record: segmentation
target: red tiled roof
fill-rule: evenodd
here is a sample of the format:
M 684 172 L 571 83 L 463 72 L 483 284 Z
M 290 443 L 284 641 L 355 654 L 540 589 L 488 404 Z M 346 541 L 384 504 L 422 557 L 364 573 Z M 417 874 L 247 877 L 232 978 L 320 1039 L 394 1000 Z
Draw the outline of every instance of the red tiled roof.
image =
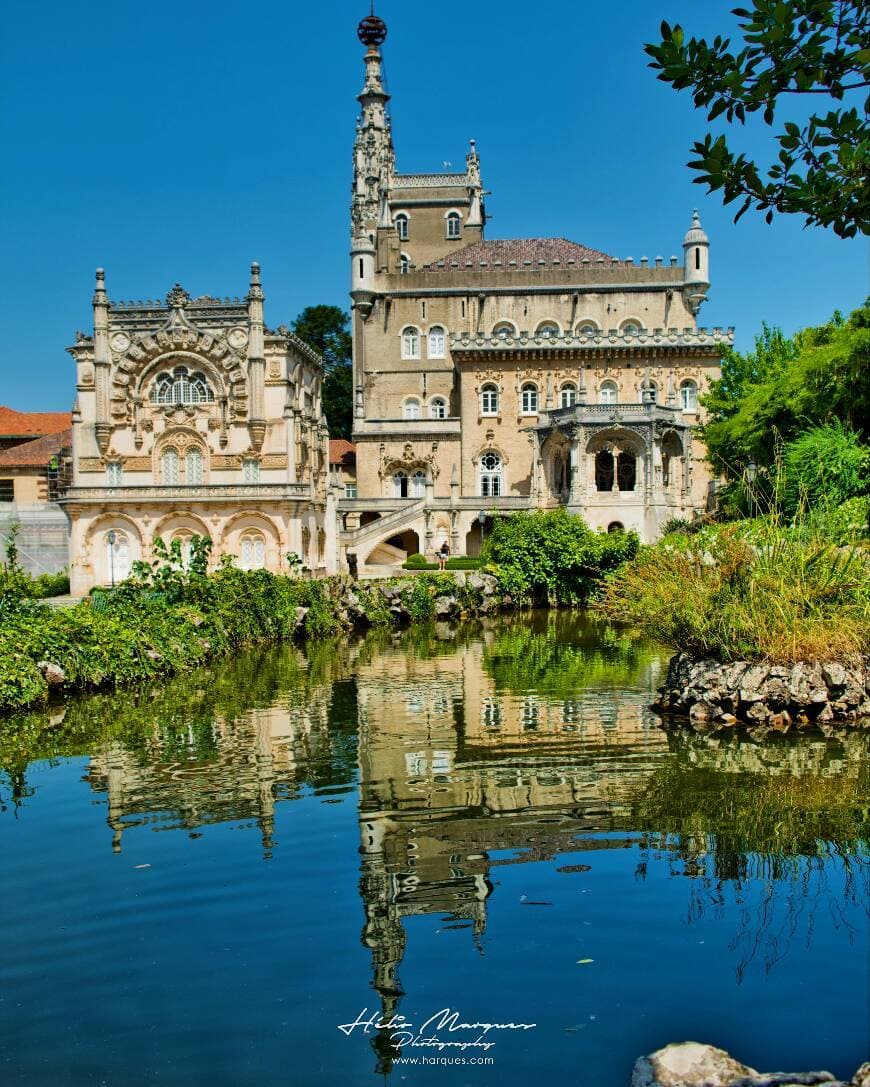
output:
M 68 428 L 62 431 L 29 441 L 0 452 L 0 471 L 4 468 L 45 468 L 53 456 L 58 455 L 63 448 L 72 446 L 72 429 Z
M 584 259 L 593 262 L 602 259 L 608 261 L 612 259 L 609 255 L 563 238 L 534 238 L 483 241 L 452 252 L 424 266 L 428 271 L 448 271 L 455 267 L 478 269 L 482 267 L 490 268 L 498 264 L 507 268 L 512 263 L 518 268 L 529 267 L 539 267 L 542 260 L 545 266 L 564 265 L 571 261 L 579 265 Z
M 71 414 L 67 412 L 37 412 L 25 413 L 0 405 L 0 437 L 25 436 L 37 436 L 55 434 L 69 428 L 71 424 Z
M 332 465 L 345 465 L 355 461 L 355 446 L 352 442 L 342 439 L 331 439 L 329 442 L 329 463 Z

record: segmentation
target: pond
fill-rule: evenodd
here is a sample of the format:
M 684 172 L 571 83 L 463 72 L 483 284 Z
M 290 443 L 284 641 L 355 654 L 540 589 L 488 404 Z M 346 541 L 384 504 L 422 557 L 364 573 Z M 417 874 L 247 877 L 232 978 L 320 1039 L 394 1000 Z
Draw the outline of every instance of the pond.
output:
M 668 660 L 666 654 L 581 615 L 540 615 L 370 635 L 358 641 L 254 652 L 156 688 L 86 698 L 0 723 L 0 843 L 4 867 L 0 917 L 0 1076 L 11 1085 L 233 1085 L 420 1083 L 527 1085 L 541 1077 L 597 1087 L 626 1087 L 635 1058 L 673 1040 L 710 1041 L 762 1070 L 825 1068 L 849 1077 L 868 1048 L 868 745 L 866 733 L 753 741 L 667 734 L 647 707 Z

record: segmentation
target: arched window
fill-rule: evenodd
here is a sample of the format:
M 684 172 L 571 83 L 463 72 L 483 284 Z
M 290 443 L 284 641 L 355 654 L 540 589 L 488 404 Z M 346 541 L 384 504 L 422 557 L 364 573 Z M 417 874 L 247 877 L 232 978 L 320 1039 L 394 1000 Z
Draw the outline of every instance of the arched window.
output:
M 623 335 L 637 335 L 640 331 L 640 326 L 638 322 L 633 320 L 625 321 L 621 326 L 621 331 Z
M 245 458 L 242 465 L 243 479 L 244 483 L 257 483 L 260 479 L 260 465 L 259 461 L 253 458 Z
M 185 477 L 187 485 L 195 485 L 202 484 L 203 480 L 203 456 L 201 450 L 188 448 L 185 457 Z
M 177 450 L 173 448 L 169 448 L 164 450 L 161 456 L 161 471 L 162 481 L 164 485 L 171 485 L 179 483 L 179 455 Z
M 603 404 L 616 404 L 618 400 L 618 388 L 615 382 L 610 380 L 606 380 L 599 386 L 599 402 Z
M 573 407 L 577 399 L 577 391 L 576 386 L 572 383 L 566 383 L 561 387 L 560 394 L 560 407 L 565 408 Z
M 657 403 L 658 401 L 659 390 L 658 383 L 651 379 L 646 384 L 647 390 L 652 394 L 651 398 L 652 402 Z
M 560 332 L 558 325 L 554 322 L 544 322 L 538 326 L 536 333 L 539 336 L 543 338 L 550 338 L 559 336 Z
M 493 336 L 499 339 L 515 338 L 516 331 L 513 325 L 508 322 L 500 322 L 493 328 Z
M 637 464 L 635 455 L 628 451 L 624 450 L 617 456 L 617 477 L 618 489 L 621 491 L 634 491 L 637 480 Z
M 687 379 L 682 382 L 680 386 L 680 399 L 682 410 L 686 412 L 693 412 L 697 411 L 698 405 L 698 392 L 697 385 L 693 380 Z
M 106 478 L 107 486 L 118 486 L 122 484 L 123 474 L 122 465 L 120 461 L 108 461 L 106 468 Z
M 446 347 L 446 336 L 445 329 L 441 326 L 437 325 L 431 327 L 428 334 L 428 354 L 429 358 L 441 358 L 445 357 Z
M 397 470 L 393 475 L 393 486 L 394 496 L 404 498 L 408 497 L 409 489 L 407 474 L 401 470 Z
M 445 399 L 440 397 L 436 397 L 431 400 L 429 410 L 430 418 L 435 419 L 443 419 L 447 417 L 447 404 Z
M 403 418 L 407 420 L 415 420 L 420 418 L 420 401 L 414 398 L 409 398 L 404 402 L 403 409 Z
M 599 330 L 598 329 L 597 325 L 590 321 L 584 321 L 576 326 L 576 334 L 579 336 L 590 336 Z
M 403 253 L 400 256 L 399 269 L 400 275 L 408 274 L 410 270 L 410 258 L 407 254 Z
M 482 497 L 497 497 L 502 494 L 502 461 L 500 455 L 494 452 L 487 452 L 480 457 L 480 492 Z
M 265 537 L 260 533 L 251 531 L 243 534 L 240 541 L 240 564 L 242 569 L 247 570 L 263 569 L 265 566 L 266 550 Z
M 610 492 L 613 488 L 616 467 L 614 455 L 610 450 L 604 449 L 597 453 L 595 459 L 595 472 L 596 490 L 600 492 Z
M 462 221 L 459 212 L 450 212 L 446 218 L 446 224 L 447 238 L 452 239 L 457 239 L 461 237 L 462 229 Z
M 409 236 L 409 219 L 406 213 L 400 213 L 395 216 L 394 222 L 400 239 L 407 240 Z
M 414 326 L 409 326 L 402 330 L 402 359 L 420 359 L 420 335 L 418 330 Z
M 171 371 L 158 374 L 151 391 L 151 401 L 160 404 L 192 404 L 214 402 L 214 394 L 203 373 L 198 371 L 191 372 L 186 366 L 178 366 Z
M 538 387 L 533 383 L 524 383 L 521 389 L 521 408 L 522 414 L 535 414 L 538 410 Z
M 131 553 L 129 537 L 124 531 L 116 530 L 109 530 L 104 537 L 104 543 L 106 550 L 106 580 L 117 582 L 125 580 L 131 573 Z
M 483 386 L 481 390 L 481 414 L 487 416 L 494 416 L 499 414 L 499 392 L 497 386 L 491 382 Z
M 411 497 L 416 498 L 421 498 L 425 496 L 425 491 L 426 475 L 425 471 L 418 469 L 413 472 L 410 478 L 410 485 L 409 492 Z

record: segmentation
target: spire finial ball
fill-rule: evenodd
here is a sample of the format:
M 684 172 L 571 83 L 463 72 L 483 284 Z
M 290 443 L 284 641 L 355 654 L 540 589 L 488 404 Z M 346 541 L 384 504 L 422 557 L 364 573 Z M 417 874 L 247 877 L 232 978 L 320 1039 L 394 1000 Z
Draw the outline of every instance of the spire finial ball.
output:
M 363 18 L 358 27 L 357 34 L 361 43 L 370 48 L 375 48 L 379 46 L 387 39 L 387 25 L 377 16 L 372 14 Z

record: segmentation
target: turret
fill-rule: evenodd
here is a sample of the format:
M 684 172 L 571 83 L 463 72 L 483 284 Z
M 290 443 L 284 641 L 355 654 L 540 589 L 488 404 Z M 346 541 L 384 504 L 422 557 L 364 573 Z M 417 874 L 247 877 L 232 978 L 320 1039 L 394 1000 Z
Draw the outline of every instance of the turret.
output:
M 686 300 L 692 313 L 696 315 L 707 295 L 707 289 L 710 285 L 709 274 L 709 239 L 701 225 L 698 210 L 694 209 L 692 223 L 683 240 L 684 260 L 684 283 L 686 287 Z

